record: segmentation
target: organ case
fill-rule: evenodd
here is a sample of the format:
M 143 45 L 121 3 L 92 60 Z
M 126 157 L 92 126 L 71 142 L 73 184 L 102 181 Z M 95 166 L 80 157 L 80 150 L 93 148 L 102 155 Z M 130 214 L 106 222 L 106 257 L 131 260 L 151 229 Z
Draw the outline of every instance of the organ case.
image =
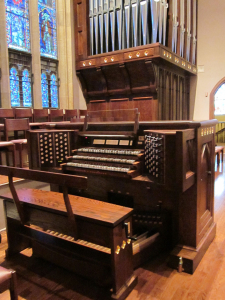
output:
M 197 0 L 164 0 L 160 1 L 148 0 L 128 0 L 124 1 L 118 0 L 111 1 L 105 0 L 90 1 L 86 0 L 74 0 L 74 11 L 76 62 L 76 69 L 87 105 L 88 110 L 105 110 L 131 108 L 139 108 L 141 121 L 153 120 L 184 120 L 191 119 L 193 108 L 190 104 L 189 94 L 190 76 L 196 75 L 197 23 Z

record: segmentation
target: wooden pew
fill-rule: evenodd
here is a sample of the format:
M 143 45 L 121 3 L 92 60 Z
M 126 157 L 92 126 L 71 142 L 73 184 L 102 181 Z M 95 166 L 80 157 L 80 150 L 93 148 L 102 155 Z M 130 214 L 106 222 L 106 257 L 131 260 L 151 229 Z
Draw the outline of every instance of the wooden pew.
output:
M 32 247 L 34 255 L 41 257 L 95 281 L 100 284 L 109 284 L 113 291 L 112 298 L 121 300 L 125 298 L 137 283 L 137 277 L 133 274 L 132 251 L 132 245 L 130 236 L 132 232 L 132 209 L 108 203 L 68 194 L 68 188 L 71 187 L 81 189 L 87 189 L 87 178 L 79 176 L 0 166 L 0 174 L 5 175 L 9 177 L 9 186 L 11 192 L 1 196 L 4 200 L 4 206 L 7 224 L 8 246 L 7 257 L 19 252 L 28 247 Z M 20 189 L 16 190 L 13 181 L 13 177 L 21 178 L 38 181 L 57 184 L 61 185 L 63 193 L 30 189 Z

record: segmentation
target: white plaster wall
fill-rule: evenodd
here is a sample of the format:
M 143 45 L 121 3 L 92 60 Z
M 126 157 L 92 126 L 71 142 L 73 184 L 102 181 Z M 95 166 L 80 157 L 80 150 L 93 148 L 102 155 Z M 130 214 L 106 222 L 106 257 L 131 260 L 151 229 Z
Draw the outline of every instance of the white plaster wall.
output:
M 198 46 L 197 61 L 198 69 L 203 69 L 205 72 L 198 72 L 197 83 L 196 97 L 194 111 L 194 119 L 197 120 L 209 119 L 209 97 L 210 93 L 215 86 L 225 75 L 225 4 L 225 0 L 219 0 L 214 1 L 208 0 L 198 0 Z

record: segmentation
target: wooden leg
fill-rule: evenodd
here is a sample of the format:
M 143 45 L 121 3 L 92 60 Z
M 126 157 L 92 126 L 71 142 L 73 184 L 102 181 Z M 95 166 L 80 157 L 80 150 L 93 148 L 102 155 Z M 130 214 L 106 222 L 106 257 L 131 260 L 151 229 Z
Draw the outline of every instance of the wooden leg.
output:
M 13 145 L 12 148 L 12 155 L 13 163 L 13 167 L 16 167 L 15 152 L 15 145 Z
M 16 144 L 16 150 L 20 151 L 19 152 L 19 165 L 21 169 L 23 165 L 22 158 L 22 153 L 23 145 L 21 144 Z
M 20 158 L 20 168 L 24 167 L 23 166 L 22 153 L 22 148 L 23 148 L 22 144 L 20 144 L 20 148 L 19 152 Z
M 18 300 L 17 284 L 16 272 L 14 271 L 12 271 L 12 274 L 10 282 L 10 292 L 11 300 Z

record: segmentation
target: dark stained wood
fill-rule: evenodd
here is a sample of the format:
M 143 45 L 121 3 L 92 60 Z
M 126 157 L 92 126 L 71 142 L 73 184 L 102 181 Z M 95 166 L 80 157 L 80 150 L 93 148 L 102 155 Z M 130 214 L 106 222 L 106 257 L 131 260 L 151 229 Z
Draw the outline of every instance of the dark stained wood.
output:
M 48 109 L 33 109 L 33 122 L 48 122 L 49 120 L 49 118 Z
M 97 155 L 98 148 L 106 149 L 106 157 L 110 159 L 107 153 L 109 147 L 109 151 L 122 149 L 118 142 L 121 138 L 126 139 L 132 139 L 132 147 L 125 147 L 125 149 L 144 149 L 145 145 L 145 136 L 154 132 L 154 137 L 163 141 L 156 143 L 152 147 L 159 147 L 158 161 L 160 167 L 158 176 L 148 174 L 146 167 L 139 168 L 140 174 L 136 173 L 130 178 L 114 171 L 110 168 L 102 171 L 97 167 L 85 168 L 85 164 L 90 162 L 92 158 L 78 162 L 84 165 L 76 167 L 69 163 L 62 166 L 64 173 L 77 174 L 86 174 L 88 178 L 88 188 L 80 194 L 87 197 L 120 204 L 134 208 L 137 218 L 133 223 L 135 233 L 144 228 L 148 231 L 160 232 L 160 236 L 166 245 L 175 249 L 171 255 L 170 262 L 173 267 L 178 266 L 180 249 L 184 249 L 182 253 L 185 264 L 185 271 L 192 273 L 195 269 L 210 243 L 215 235 L 215 225 L 213 217 L 213 183 L 214 173 L 213 169 L 214 159 L 214 141 L 216 120 L 199 122 L 184 121 L 162 122 L 140 122 L 136 135 L 128 134 L 128 129 L 132 122 L 93 122 L 87 123 L 87 129 L 79 134 L 77 146 L 79 151 L 73 152 L 88 155 L 82 148 L 94 147 L 91 155 Z M 153 213 L 158 213 L 161 219 L 163 212 L 171 221 L 170 225 L 164 218 L 161 228 L 157 222 L 155 228 L 144 218 L 150 218 Z M 108 139 L 114 139 L 117 145 L 109 146 L 104 141 Z M 149 160 L 154 161 L 154 156 L 150 157 L 145 149 L 146 162 Z M 96 139 L 100 139 L 102 144 L 98 146 L 92 142 Z M 113 167 L 113 163 L 109 162 L 106 166 Z M 102 163 L 96 163 L 97 157 L 93 165 Z M 72 157 L 67 160 L 73 161 Z M 116 154 L 111 154 L 116 158 Z M 190 255 L 195 252 L 195 256 Z
M 6 194 L 1 196 L 4 200 L 4 205 L 7 223 L 8 242 L 7 256 L 9 257 L 31 245 L 35 255 L 39 256 L 84 276 L 95 279 L 101 278 L 100 283 L 104 282 L 104 278 L 109 277 L 110 283 L 113 289 L 112 299 L 122 300 L 126 297 L 137 283 L 137 277 L 133 275 L 132 248 L 132 243 L 130 243 L 130 237 L 126 234 L 124 223 L 131 224 L 132 209 L 81 197 L 68 195 L 68 187 L 76 186 L 80 189 L 85 187 L 86 179 L 69 175 L 6 167 L 0 167 L 0 174 L 9 176 L 10 189 L 12 194 Z M 14 176 L 26 179 L 42 181 L 50 183 L 59 183 L 63 188 L 63 194 L 56 192 L 31 189 L 24 189 L 16 191 L 12 179 Z M 105 265 L 110 270 L 108 275 L 104 272 Z M 103 259 L 103 266 L 97 266 L 97 262 L 101 264 Z M 71 183 L 71 178 L 79 181 Z M 130 225 L 130 234 L 132 234 L 132 225 Z
M 33 121 L 33 117 L 32 110 L 31 108 L 15 108 L 15 117 L 16 119 L 23 118 L 29 118 L 29 122 L 32 122 Z
M 77 109 L 65 109 L 64 118 L 65 121 L 69 121 L 73 118 L 77 119 L 76 118 L 78 117 L 78 113 Z
M 71 155 L 71 151 L 75 146 L 77 138 L 77 130 L 58 130 L 54 129 L 55 125 L 51 127 L 51 123 L 45 124 L 47 123 L 41 124 L 36 123 L 36 127 L 46 127 L 49 129 L 42 129 L 30 130 L 27 132 L 28 140 L 28 147 L 29 167 L 32 169 L 40 169 L 44 170 L 51 167 L 59 167 L 65 160 L 67 156 Z M 57 126 L 64 126 L 61 123 Z M 57 148 L 61 150 L 60 152 L 56 150 Z
M 49 116 L 49 121 L 52 122 L 64 121 L 64 114 L 63 109 L 50 109 Z
M 0 174 L 2 175 L 20 178 L 24 178 L 32 180 L 37 181 L 43 182 L 43 178 L 45 182 L 52 183 L 56 183 L 69 186 L 72 187 L 74 186 L 78 188 L 85 189 L 86 187 L 86 179 L 85 177 L 73 176 L 74 175 L 64 176 L 65 175 L 59 173 L 49 172 L 39 171 L 26 169 L 9 167 L 5 166 L 0 166 Z
M 13 108 L 6 109 L 2 108 L 0 108 L 0 123 L 4 123 L 4 119 L 7 118 L 15 118 L 15 113 Z
M 26 133 L 29 128 L 29 119 L 27 118 L 21 118 L 17 119 L 4 119 L 4 133 L 6 141 L 7 141 L 11 140 L 15 145 L 15 150 L 18 150 L 19 154 L 19 165 L 22 169 L 23 165 L 23 149 L 27 149 L 27 144 Z M 14 136 L 13 138 L 9 137 L 11 132 L 14 132 Z M 20 135 L 22 131 L 22 137 L 17 134 L 20 133 Z
M 0 141 L 0 165 L 2 165 L 2 152 L 6 152 L 6 163 L 8 167 L 10 165 L 9 158 L 9 153 L 12 153 L 12 164 L 15 168 L 16 164 L 15 157 L 15 147 L 14 143 L 10 142 L 8 142 Z
M 167 260 L 169 253 L 165 253 L 147 262 L 134 271 L 139 278 L 138 283 L 126 300 L 151 300 L 156 299 L 165 300 L 189 300 L 191 299 L 196 300 L 203 299 L 212 300 L 224 298 L 224 272 L 225 260 L 224 255 L 225 251 L 224 244 L 225 234 L 224 230 L 225 224 L 225 220 L 224 185 L 220 184 L 225 180 L 224 163 L 219 166 L 215 165 L 216 170 L 215 177 L 215 221 L 217 224 L 217 234 L 201 261 L 201 262 L 193 275 L 182 272 L 182 273 L 172 269 L 167 266 Z M 33 256 L 31 249 L 27 249 L 8 260 L 5 259 L 5 251 L 7 248 L 7 236 L 5 230 L 2 234 L 2 243 L 0 243 L 0 265 L 9 268 L 14 268 L 17 272 L 19 300 L 39 300 L 40 298 L 51 300 L 73 299 L 86 300 L 107 300 L 111 298 L 108 289 L 95 285 L 92 281 L 88 280 Z

